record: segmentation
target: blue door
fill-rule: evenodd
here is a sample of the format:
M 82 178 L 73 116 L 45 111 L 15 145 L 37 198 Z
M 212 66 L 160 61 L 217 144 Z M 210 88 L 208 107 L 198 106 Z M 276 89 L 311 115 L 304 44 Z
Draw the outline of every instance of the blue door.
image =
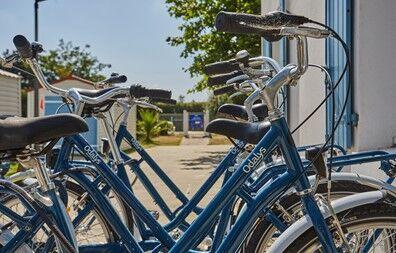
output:
M 351 90 L 348 97 L 346 98 L 347 85 L 350 83 L 351 78 L 350 74 L 347 72 L 335 92 L 335 101 L 328 99 L 326 106 L 326 131 L 327 135 L 331 133 L 332 119 L 332 115 L 335 114 L 335 120 L 339 118 L 345 99 L 347 99 L 347 105 L 346 110 L 338 127 L 335 133 L 335 142 L 345 148 L 351 147 L 352 141 L 352 119 Z M 351 18 L 352 6 L 352 0 L 326 0 L 326 24 L 335 30 L 347 44 L 349 47 L 350 52 L 352 52 L 352 22 Z M 346 59 L 343 49 L 336 40 L 329 38 L 326 42 L 326 64 L 332 79 L 335 83 L 341 74 L 345 65 Z M 333 102 L 335 105 L 335 111 L 332 110 Z
M 70 113 L 69 109 L 68 108 L 63 102 L 61 97 L 57 96 L 45 96 L 45 115 L 50 115 L 58 113 Z M 88 132 L 82 134 L 86 140 L 90 143 L 91 146 L 96 147 L 97 147 L 97 121 L 95 118 L 91 117 L 92 118 L 87 118 L 85 119 L 88 124 L 89 128 Z
M 202 131 L 204 130 L 203 117 L 203 113 L 190 113 L 189 116 L 189 130 L 192 131 Z

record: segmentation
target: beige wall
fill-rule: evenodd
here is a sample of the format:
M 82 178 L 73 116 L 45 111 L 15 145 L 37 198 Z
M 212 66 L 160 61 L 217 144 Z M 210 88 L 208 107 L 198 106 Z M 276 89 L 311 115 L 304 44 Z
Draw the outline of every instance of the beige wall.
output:
M 58 87 L 66 90 L 72 88 L 91 89 L 95 88 L 91 85 L 77 80 L 65 80 L 54 85 Z M 136 110 L 134 107 L 128 118 L 128 129 L 131 133 L 136 134 Z M 34 113 L 33 109 L 34 103 L 34 92 L 32 91 L 28 93 L 28 117 L 33 117 Z M 100 147 L 101 145 L 101 139 L 106 137 L 104 128 L 101 122 L 98 119 L 98 133 L 97 142 Z M 44 101 L 45 96 L 55 95 L 45 89 L 41 88 L 39 91 L 39 99 Z M 121 108 L 114 108 L 113 106 L 112 111 L 114 121 L 118 117 L 122 111 Z M 39 110 L 40 115 L 44 115 L 45 111 L 45 108 Z
M 0 115 L 12 115 L 21 116 L 21 97 L 20 78 L 10 77 L 11 76 L 0 75 Z
M 396 22 L 395 12 L 396 8 L 396 0 L 360 0 L 354 2 L 353 38 L 354 48 L 354 80 L 352 93 L 353 101 L 353 111 L 359 115 L 358 125 L 353 130 L 353 150 L 359 151 L 392 147 L 396 134 L 396 112 L 394 104 L 396 100 L 396 83 L 393 75 L 396 71 L 396 51 L 395 47 L 396 33 L 394 26 Z M 323 76 L 318 70 L 310 70 L 301 80 L 298 86 L 290 88 L 289 123 L 292 128 L 306 116 L 320 101 L 324 96 Z M 324 107 L 316 117 L 312 118 L 305 128 L 294 136 L 298 145 L 322 142 L 325 132 L 325 111 Z M 325 0 L 287 0 L 287 11 L 309 17 L 316 20 L 324 22 L 325 14 Z M 325 61 L 325 42 L 321 40 L 309 40 L 309 62 L 323 65 Z M 278 9 L 278 0 L 262 0 L 262 13 Z M 290 46 L 290 62 L 295 62 L 294 45 L 291 41 Z M 274 45 L 274 55 L 276 59 L 278 47 Z
M 354 130 L 354 146 L 356 150 L 364 150 L 388 147 L 393 146 L 392 139 L 396 134 L 396 83 L 394 75 L 396 72 L 396 31 L 395 27 L 396 23 L 396 0 L 360 0 L 354 2 L 355 7 L 354 32 L 354 75 L 354 109 L 359 115 L 359 120 L 358 125 Z
M 319 70 L 309 68 L 307 73 L 301 79 L 299 83 L 296 87 L 290 87 L 288 112 L 289 116 L 289 125 L 292 130 L 321 102 L 325 95 L 324 76 Z M 325 108 L 322 108 L 318 113 L 307 122 L 303 128 L 294 134 L 294 138 L 297 145 L 317 144 L 324 141 L 325 133 Z M 318 21 L 324 22 L 325 14 L 325 10 L 324 1 L 312 0 L 305 0 L 291 1 L 286 1 L 286 9 L 290 12 L 305 16 Z M 308 43 L 309 47 L 309 62 L 321 65 L 325 64 L 325 41 L 309 39 Z M 262 0 L 262 13 L 273 11 L 278 9 L 278 0 Z M 295 44 L 293 41 L 289 42 L 289 63 L 296 63 L 296 49 Z M 279 43 L 273 43 L 273 57 L 278 60 L 279 52 Z

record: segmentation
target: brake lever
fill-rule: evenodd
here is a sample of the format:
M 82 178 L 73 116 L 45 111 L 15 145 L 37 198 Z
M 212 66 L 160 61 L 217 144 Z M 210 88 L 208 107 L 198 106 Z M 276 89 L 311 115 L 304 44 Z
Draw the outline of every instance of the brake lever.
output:
M 161 113 L 163 112 L 162 109 L 157 106 L 145 101 L 139 100 L 134 100 L 133 102 L 134 104 L 139 106 L 143 108 L 153 109 Z

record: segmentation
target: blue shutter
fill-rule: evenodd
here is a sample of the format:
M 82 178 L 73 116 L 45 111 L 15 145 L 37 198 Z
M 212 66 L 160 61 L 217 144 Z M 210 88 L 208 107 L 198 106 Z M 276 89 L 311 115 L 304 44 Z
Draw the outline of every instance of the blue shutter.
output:
M 335 30 L 347 44 L 351 53 L 352 37 L 352 21 L 351 17 L 352 7 L 352 0 L 326 0 L 326 24 Z M 336 82 L 341 74 L 346 61 L 346 57 L 342 48 L 336 40 L 331 38 L 326 40 L 326 64 L 328 67 L 330 75 L 334 82 Z M 334 112 L 336 121 L 340 114 L 346 97 L 347 85 L 351 78 L 347 72 L 340 84 L 335 93 L 335 101 L 333 101 L 330 98 L 326 104 L 326 135 L 330 134 L 332 123 L 332 116 Z M 335 135 L 335 142 L 345 148 L 351 147 L 352 141 L 352 135 L 351 112 L 352 112 L 351 97 L 352 89 L 347 99 L 348 99 L 346 110 L 338 128 L 337 129 Z M 332 104 L 335 103 L 335 112 L 332 111 Z

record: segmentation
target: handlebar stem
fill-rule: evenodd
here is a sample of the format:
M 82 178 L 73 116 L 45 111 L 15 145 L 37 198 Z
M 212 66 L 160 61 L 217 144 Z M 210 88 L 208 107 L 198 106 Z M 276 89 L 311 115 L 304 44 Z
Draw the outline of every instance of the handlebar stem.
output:
M 251 122 L 257 122 L 258 120 L 257 116 L 254 114 L 252 109 L 253 107 L 254 102 L 255 102 L 261 98 L 261 89 L 252 81 L 245 81 L 255 90 L 245 99 L 244 104 L 245 108 L 248 115 L 248 121 Z
M 73 102 L 74 106 L 74 114 L 79 115 L 81 116 L 84 108 L 85 103 L 82 100 L 82 98 L 80 94 L 75 88 L 70 88 L 65 94 L 65 96 Z
M 296 36 L 297 44 L 297 65 L 296 69 L 292 71 L 293 77 L 297 81 L 306 71 L 308 67 L 308 54 L 307 37 L 303 36 Z
M 275 100 L 279 90 L 283 85 L 288 84 L 294 79 L 294 74 L 291 72 L 298 68 L 295 64 L 290 64 L 286 66 L 270 80 L 267 83 L 261 92 L 262 97 L 266 104 L 268 108 L 269 112 L 274 111 L 275 111 L 276 107 L 275 106 Z

